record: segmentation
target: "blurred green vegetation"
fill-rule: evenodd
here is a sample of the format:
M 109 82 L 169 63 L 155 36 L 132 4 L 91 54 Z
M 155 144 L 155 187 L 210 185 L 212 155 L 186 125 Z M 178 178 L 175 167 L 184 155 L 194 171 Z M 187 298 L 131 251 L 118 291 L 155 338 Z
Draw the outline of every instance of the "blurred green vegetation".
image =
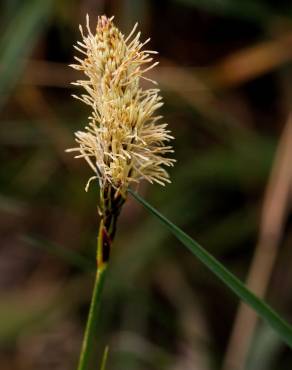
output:
M 292 48 L 291 5 L 288 1 L 172 0 L 75 1 L 1 0 L 0 72 L 1 144 L 2 163 L 0 171 L 1 188 L 0 201 L 1 222 L 0 275 L 0 367 L 13 370 L 34 369 L 72 369 L 76 364 L 93 281 L 91 267 L 94 263 L 95 243 L 98 224 L 96 205 L 98 190 L 93 184 L 87 194 L 83 189 L 91 170 L 84 163 L 73 159 L 63 151 L 73 145 L 73 132 L 86 124 L 88 110 L 70 97 L 73 90 L 69 83 L 78 77 L 67 65 L 73 61 L 73 45 L 78 38 L 78 23 L 84 23 L 86 13 L 90 14 L 92 26 L 98 14 L 115 15 L 116 22 L 126 34 L 138 20 L 144 38 L 151 37 L 150 47 L 159 51 L 160 64 L 153 76 L 160 84 L 165 103 L 162 112 L 174 135 L 177 163 L 171 173 L 172 184 L 164 188 L 142 184 L 139 191 L 157 208 L 207 248 L 240 278 L 245 279 L 259 234 L 262 205 L 280 136 L 290 111 L 292 78 L 291 71 Z M 129 370 L 148 369 L 197 370 L 221 369 L 238 303 L 235 297 L 197 262 L 163 227 L 130 198 L 122 213 L 114 246 L 109 278 L 106 284 L 96 354 L 97 365 L 107 343 L 110 348 L 107 369 Z M 291 223 L 288 216 L 283 222 L 283 233 L 275 267 L 269 285 L 267 297 L 269 303 L 290 320 L 292 311 L 291 287 Z M 263 325 L 259 325 L 245 369 L 286 370 L 292 367 L 292 353 Z

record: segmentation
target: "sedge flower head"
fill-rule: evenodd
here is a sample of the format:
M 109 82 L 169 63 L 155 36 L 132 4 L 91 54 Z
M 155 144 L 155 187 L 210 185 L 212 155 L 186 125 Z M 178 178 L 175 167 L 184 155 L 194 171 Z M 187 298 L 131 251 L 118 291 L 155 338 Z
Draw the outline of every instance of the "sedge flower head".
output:
M 153 63 L 152 55 L 157 52 L 142 49 L 149 40 L 140 42 L 140 32 L 136 33 L 137 23 L 127 38 L 113 24 L 113 19 L 105 16 L 98 17 L 96 31 L 92 33 L 89 26 L 89 19 L 87 15 L 86 35 L 80 25 L 82 40 L 74 47 L 81 53 L 81 57 L 75 57 L 77 64 L 70 65 L 75 69 L 83 72 L 86 78 L 73 83 L 84 88 L 84 93 L 75 97 L 91 107 L 91 112 L 87 125 L 84 130 L 75 133 L 78 146 L 67 151 L 78 151 L 77 158 L 84 158 L 95 173 L 89 180 L 86 189 L 92 179 L 98 179 L 101 189 L 109 185 L 121 192 L 125 192 L 129 185 L 136 183 L 143 179 L 163 185 L 170 181 L 165 167 L 173 166 L 175 160 L 167 157 L 174 150 L 168 144 L 172 137 L 166 123 L 160 123 L 161 116 L 156 113 L 163 104 L 157 88 L 142 89 L 141 84 L 141 79 L 149 80 L 144 74 L 159 63 Z

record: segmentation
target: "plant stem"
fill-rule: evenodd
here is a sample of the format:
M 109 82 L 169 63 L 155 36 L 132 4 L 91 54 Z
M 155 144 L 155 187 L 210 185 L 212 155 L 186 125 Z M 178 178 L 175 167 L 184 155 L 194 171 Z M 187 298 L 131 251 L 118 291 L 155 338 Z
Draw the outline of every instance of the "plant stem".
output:
M 98 270 L 96 274 L 95 284 L 94 285 L 90 307 L 84 336 L 78 364 L 78 370 L 88 370 L 88 365 L 93 346 L 94 336 L 96 332 L 98 317 L 99 310 L 101 301 L 101 296 L 104 284 L 107 267 L 107 265 L 104 265 L 103 268 Z
M 99 232 L 97 240 L 97 251 L 96 255 L 97 261 L 97 268 L 94 286 L 91 301 L 87 322 L 80 354 L 78 366 L 77 370 L 88 370 L 88 365 L 93 346 L 94 336 L 96 331 L 99 311 L 101 303 L 101 297 L 104 284 L 107 267 L 107 261 L 104 257 L 105 245 L 108 249 L 110 247 L 107 232 L 105 229 L 103 220 L 102 218 L 99 227 Z
M 94 336 L 96 331 L 99 311 L 101 303 L 101 297 L 111 249 L 113 239 L 115 234 L 117 218 L 120 212 L 122 206 L 125 201 L 124 197 L 109 185 L 102 189 L 100 200 L 101 204 L 99 209 L 99 213 L 101 217 L 97 242 L 96 260 L 97 264 L 97 268 L 96 275 L 88 317 L 77 370 L 88 370 L 88 365 L 93 346 Z M 106 351 L 104 356 L 103 366 L 105 366 L 107 351 Z

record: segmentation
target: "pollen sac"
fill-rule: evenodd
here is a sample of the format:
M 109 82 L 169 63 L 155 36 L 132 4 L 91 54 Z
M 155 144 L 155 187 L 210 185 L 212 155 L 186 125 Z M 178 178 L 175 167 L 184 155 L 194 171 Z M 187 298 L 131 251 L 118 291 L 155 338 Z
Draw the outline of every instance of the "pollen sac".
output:
M 149 42 L 149 39 L 144 42 L 140 42 L 140 32 L 136 33 L 137 23 L 126 38 L 113 23 L 113 17 L 100 16 L 97 21 L 96 32 L 92 33 L 89 24 L 89 19 L 87 15 L 86 30 L 80 26 L 82 40 L 77 42 L 75 48 L 81 56 L 75 57 L 76 63 L 70 66 L 84 73 L 84 79 L 78 80 L 72 84 L 83 87 L 83 93 L 75 97 L 90 106 L 91 112 L 87 126 L 81 131 L 75 133 L 78 147 L 67 150 L 77 152 L 76 158 L 84 158 L 95 173 L 89 180 L 86 189 L 92 179 L 98 179 L 101 189 L 109 184 L 123 193 L 132 184 L 144 179 L 151 183 L 155 182 L 164 185 L 170 181 L 166 167 L 173 166 L 175 160 L 167 156 L 174 151 L 168 143 L 173 138 L 167 128 L 167 124 L 160 122 L 162 116 L 158 115 L 157 110 L 163 105 L 158 88 L 141 89 L 141 79 L 145 79 L 156 85 L 155 81 L 151 80 L 144 75 L 157 64 L 152 57 L 156 52 L 144 49 L 145 44 Z

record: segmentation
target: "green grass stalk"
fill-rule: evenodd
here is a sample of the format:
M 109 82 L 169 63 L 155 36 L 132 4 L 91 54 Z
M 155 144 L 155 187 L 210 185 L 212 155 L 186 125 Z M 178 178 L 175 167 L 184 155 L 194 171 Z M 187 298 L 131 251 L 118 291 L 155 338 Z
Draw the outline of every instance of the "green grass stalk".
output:
M 104 247 L 104 243 L 108 242 L 108 238 L 105 242 L 105 238 L 104 225 L 103 220 L 101 220 L 99 228 L 99 233 L 97 243 L 97 268 L 94 286 L 92 294 L 91 302 L 88 316 L 83 340 L 77 370 L 88 370 L 88 367 L 94 343 L 94 339 L 96 332 L 98 320 L 99 310 L 100 312 L 102 294 L 108 263 L 104 259 L 103 255 Z
M 96 276 L 95 282 L 93 290 L 91 302 L 85 331 L 82 345 L 79 360 L 78 366 L 77 370 L 88 370 L 89 362 L 93 347 L 94 339 L 96 332 L 99 310 L 100 312 L 101 301 L 101 297 L 105 279 L 107 267 L 106 264 L 102 269 L 97 271 Z

